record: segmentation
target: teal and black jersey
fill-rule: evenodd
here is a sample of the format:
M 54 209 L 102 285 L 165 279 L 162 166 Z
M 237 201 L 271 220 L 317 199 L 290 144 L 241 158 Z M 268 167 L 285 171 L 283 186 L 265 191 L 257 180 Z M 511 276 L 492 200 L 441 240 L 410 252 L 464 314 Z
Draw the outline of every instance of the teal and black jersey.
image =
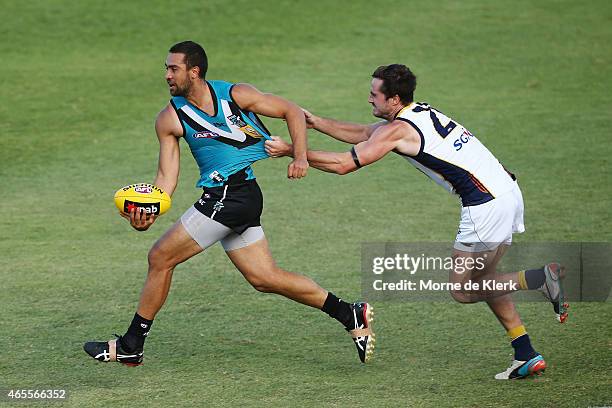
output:
M 255 162 L 269 157 L 265 151 L 264 144 L 265 140 L 270 138 L 270 133 L 254 113 L 240 109 L 231 96 L 231 89 L 234 84 L 222 81 L 206 81 L 212 96 L 214 104 L 214 116 L 210 116 L 192 104 L 185 97 L 172 97 L 171 103 L 177 114 L 183 128 L 184 136 L 199 167 L 200 178 L 195 187 L 214 187 L 221 186 L 232 175 L 242 170 L 246 171 L 247 180 L 255 178 L 250 165 Z

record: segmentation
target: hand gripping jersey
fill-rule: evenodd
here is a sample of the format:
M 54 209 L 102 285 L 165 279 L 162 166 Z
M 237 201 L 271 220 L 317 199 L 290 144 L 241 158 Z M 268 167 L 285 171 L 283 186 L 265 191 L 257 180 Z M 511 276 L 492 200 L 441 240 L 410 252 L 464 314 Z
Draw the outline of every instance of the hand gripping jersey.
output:
M 464 207 L 477 205 L 485 203 L 510 191 L 514 188 L 515 176 L 508 172 L 485 146 L 464 127 L 425 103 L 417 103 L 412 102 L 398 113 L 395 119 L 409 123 L 419 134 L 421 138 L 421 146 L 419 152 L 415 157 L 399 153 L 417 168 L 433 180 L 451 192 L 459 195 Z
M 264 146 L 265 139 L 270 139 L 270 133 L 254 113 L 240 109 L 231 96 L 231 89 L 234 84 L 222 81 L 206 81 L 212 96 L 214 104 L 214 115 L 210 116 L 192 104 L 185 97 L 172 97 L 171 103 L 177 114 L 183 128 L 183 134 L 199 167 L 200 178 L 195 187 L 215 187 L 223 185 L 230 176 L 244 169 L 247 180 L 255 178 L 250 165 L 256 161 L 269 157 L 265 151 Z

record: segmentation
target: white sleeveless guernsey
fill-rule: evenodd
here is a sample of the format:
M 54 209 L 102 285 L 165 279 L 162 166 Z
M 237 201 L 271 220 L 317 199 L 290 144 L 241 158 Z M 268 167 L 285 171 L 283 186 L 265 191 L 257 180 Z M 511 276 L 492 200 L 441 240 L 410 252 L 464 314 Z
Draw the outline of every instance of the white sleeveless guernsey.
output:
M 450 118 L 426 104 L 413 102 L 401 110 L 395 119 L 409 123 L 419 134 L 421 139 L 421 146 L 417 156 L 411 156 L 399 153 L 418 169 L 449 191 L 460 196 L 463 207 L 479 205 L 488 202 L 513 190 L 516 184 L 514 175 L 507 171 L 486 147 L 464 127 Z

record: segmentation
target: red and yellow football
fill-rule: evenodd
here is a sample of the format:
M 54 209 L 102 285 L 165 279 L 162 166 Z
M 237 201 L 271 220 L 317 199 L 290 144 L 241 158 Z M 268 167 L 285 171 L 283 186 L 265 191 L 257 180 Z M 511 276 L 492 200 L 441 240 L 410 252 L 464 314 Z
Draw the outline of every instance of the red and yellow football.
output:
M 148 214 L 161 215 L 168 211 L 171 206 L 171 198 L 168 194 L 158 187 L 152 184 L 146 183 L 138 183 L 123 187 L 115 193 L 114 200 L 116 207 L 123 212 L 128 213 L 135 208 L 140 208 Z

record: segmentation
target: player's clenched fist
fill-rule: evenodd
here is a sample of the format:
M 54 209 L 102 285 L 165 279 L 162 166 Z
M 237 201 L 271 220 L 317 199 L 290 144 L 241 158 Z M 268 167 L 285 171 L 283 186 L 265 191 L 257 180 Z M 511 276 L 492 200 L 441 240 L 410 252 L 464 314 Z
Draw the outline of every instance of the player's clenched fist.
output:
M 306 176 L 309 165 L 307 159 L 295 159 L 288 165 L 288 178 L 293 179 L 297 179 L 302 178 Z

